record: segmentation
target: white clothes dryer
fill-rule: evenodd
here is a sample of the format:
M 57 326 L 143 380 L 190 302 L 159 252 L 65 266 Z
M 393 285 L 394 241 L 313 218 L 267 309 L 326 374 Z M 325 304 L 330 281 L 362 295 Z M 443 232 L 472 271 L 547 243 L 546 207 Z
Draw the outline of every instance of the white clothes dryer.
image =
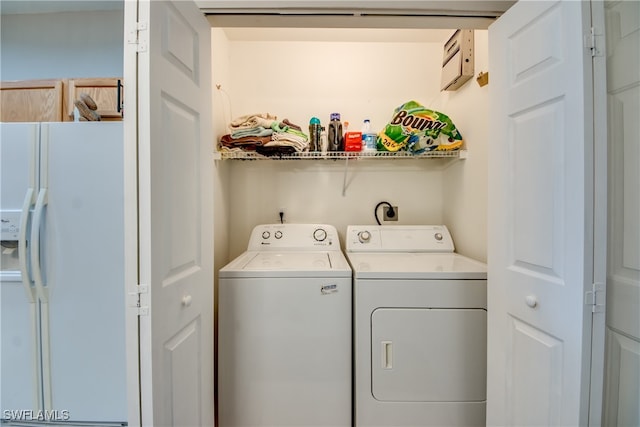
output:
M 269 224 L 256 226 L 251 235 L 247 251 L 219 271 L 218 343 L 218 406 L 219 426 L 352 426 L 352 272 L 341 249 L 337 231 L 334 226 L 317 224 Z
M 354 273 L 354 305 L 355 381 L 354 385 L 355 425 L 359 427 L 370 426 L 484 426 L 486 415 L 486 265 L 455 253 L 452 237 L 445 226 L 363 226 L 348 226 L 346 238 L 347 256 Z

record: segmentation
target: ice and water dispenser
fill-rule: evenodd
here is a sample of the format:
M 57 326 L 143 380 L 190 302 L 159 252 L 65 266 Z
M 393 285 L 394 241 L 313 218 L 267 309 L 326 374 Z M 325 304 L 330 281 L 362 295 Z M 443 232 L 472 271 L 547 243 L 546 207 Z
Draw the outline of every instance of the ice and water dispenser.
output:
M 20 221 L 21 211 L 0 211 L 1 234 L 0 237 L 0 271 L 19 271 L 18 243 L 20 228 Z

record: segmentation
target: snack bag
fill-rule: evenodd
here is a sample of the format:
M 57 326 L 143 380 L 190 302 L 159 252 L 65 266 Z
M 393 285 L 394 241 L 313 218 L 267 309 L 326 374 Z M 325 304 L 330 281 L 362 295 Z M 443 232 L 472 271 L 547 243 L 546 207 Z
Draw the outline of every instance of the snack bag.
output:
M 426 151 L 447 150 L 459 150 L 463 144 L 462 137 L 448 116 L 425 108 L 420 104 L 414 101 L 409 101 L 394 110 L 393 118 L 377 136 L 377 147 L 379 151 L 394 151 L 404 150 L 419 154 Z

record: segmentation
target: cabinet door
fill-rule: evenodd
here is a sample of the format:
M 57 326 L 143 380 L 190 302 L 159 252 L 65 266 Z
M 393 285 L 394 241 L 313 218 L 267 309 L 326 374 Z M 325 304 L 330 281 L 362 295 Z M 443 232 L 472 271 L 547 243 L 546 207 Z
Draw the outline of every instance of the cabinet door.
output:
M 63 99 L 63 84 L 62 80 L 26 80 L 22 81 L 7 81 L 0 83 L 0 122 L 41 122 L 62 121 Z
M 70 79 L 66 82 L 65 99 L 65 108 L 64 121 L 74 121 L 74 101 L 79 99 L 81 93 L 86 93 L 97 103 L 97 113 L 101 115 L 102 120 L 121 120 L 123 116 L 122 111 L 122 78 L 115 77 L 111 78 L 88 78 Z

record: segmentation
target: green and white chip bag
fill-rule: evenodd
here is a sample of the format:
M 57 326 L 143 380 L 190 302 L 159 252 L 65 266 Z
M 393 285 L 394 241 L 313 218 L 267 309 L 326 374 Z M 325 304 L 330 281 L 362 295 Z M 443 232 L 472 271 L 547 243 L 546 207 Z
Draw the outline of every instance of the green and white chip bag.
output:
M 395 109 L 392 119 L 378 135 L 377 140 L 377 151 L 388 151 L 393 152 L 403 150 L 418 154 L 429 151 L 451 151 L 460 149 L 463 144 L 462 136 L 448 116 L 442 113 L 430 110 L 415 101 L 409 101 Z

